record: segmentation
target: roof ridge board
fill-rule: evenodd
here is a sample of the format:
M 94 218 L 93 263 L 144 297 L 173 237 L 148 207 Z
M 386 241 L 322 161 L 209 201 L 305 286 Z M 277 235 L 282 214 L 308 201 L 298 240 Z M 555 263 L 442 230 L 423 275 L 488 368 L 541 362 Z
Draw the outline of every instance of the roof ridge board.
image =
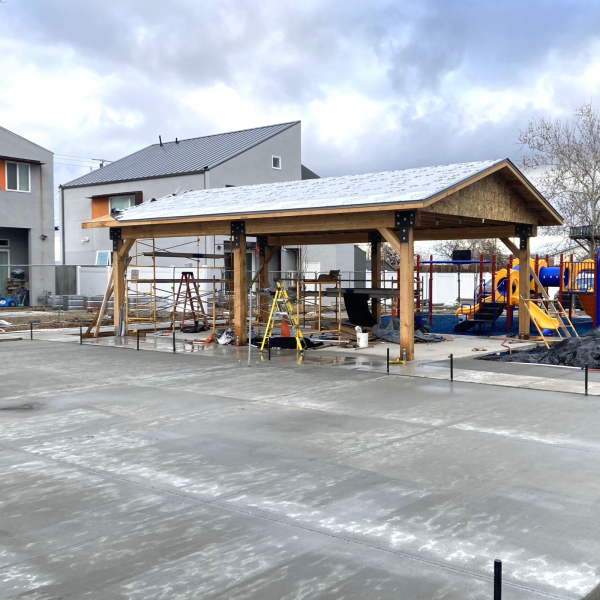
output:
M 176 144 L 189 141 L 201 139 L 212 138 L 222 136 L 231 135 L 239 133 L 249 132 L 276 127 L 284 127 L 288 128 L 302 122 L 298 119 L 297 121 L 261 126 L 253 128 L 231 131 L 189 138 L 179 139 L 176 143 L 175 141 L 163 142 L 161 146 Z M 146 147 L 146 148 L 155 147 L 160 147 L 161 143 L 156 143 Z

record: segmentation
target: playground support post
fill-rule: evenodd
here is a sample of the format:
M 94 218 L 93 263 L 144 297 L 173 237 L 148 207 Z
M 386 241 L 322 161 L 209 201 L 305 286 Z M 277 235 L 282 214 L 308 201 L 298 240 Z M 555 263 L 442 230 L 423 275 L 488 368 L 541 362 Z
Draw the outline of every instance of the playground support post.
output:
M 510 298 L 512 291 L 512 286 L 511 273 L 512 269 L 513 257 L 511 253 L 508 258 L 507 269 L 506 282 L 505 287 L 506 319 L 506 333 L 509 333 L 511 325 L 512 317 L 512 308 L 510 304 Z
M 594 286 L 595 304 L 595 308 L 593 322 L 593 328 L 597 327 L 600 323 L 600 295 L 597 282 L 599 281 L 600 271 L 600 253 L 596 253 L 595 257 L 594 274 Z
M 479 298 L 477 303 L 480 307 L 484 301 L 483 277 L 483 268 L 484 262 L 483 257 L 483 253 L 480 253 L 479 266 Z M 478 328 L 480 332 L 483 325 L 479 324 Z
M 420 256 L 418 253 L 416 256 L 416 274 L 417 288 L 416 311 L 418 313 L 420 313 L 421 308 L 420 304 L 421 294 L 420 271 Z
M 493 253 L 491 263 L 491 286 L 492 300 L 494 316 L 496 313 L 496 291 L 495 286 L 496 264 L 496 255 Z M 495 328 L 495 316 L 492 327 Z
M 573 295 L 572 291 L 573 287 L 571 280 L 573 271 L 573 254 L 570 254 L 569 275 L 569 280 L 570 278 L 569 285 L 569 320 L 573 319 L 572 318 L 573 300 Z
M 429 284 L 429 325 L 432 326 L 433 314 L 433 282 L 432 278 L 433 272 L 433 255 L 430 255 L 430 259 Z
M 535 259 L 535 270 L 536 278 L 538 278 L 539 280 L 539 256 L 540 255 L 536 254 Z M 537 282 L 537 279 L 536 280 L 534 288 L 534 295 L 536 300 L 538 299 L 539 295 L 539 290 Z
M 562 299 L 563 293 L 564 271 L 564 261 L 563 254 L 560 255 L 559 270 L 559 294 L 558 298 L 560 303 L 562 304 L 563 298 Z

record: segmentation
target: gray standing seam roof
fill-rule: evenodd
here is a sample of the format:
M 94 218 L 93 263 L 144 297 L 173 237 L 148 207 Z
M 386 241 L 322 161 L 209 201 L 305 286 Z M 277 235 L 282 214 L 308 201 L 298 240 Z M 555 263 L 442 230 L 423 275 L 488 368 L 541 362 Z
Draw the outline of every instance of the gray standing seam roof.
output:
M 129 208 L 114 218 L 121 222 L 145 220 L 277 212 L 343 207 L 348 206 L 367 206 L 393 204 L 425 200 L 501 163 L 512 163 L 507 159 L 501 159 L 422 168 L 305 180 L 191 191 L 170 195 Z
M 63 185 L 65 188 L 174 175 L 201 171 L 206 168 L 210 169 L 263 142 L 300 122 L 300 121 L 286 123 L 239 131 L 225 133 L 152 145 Z

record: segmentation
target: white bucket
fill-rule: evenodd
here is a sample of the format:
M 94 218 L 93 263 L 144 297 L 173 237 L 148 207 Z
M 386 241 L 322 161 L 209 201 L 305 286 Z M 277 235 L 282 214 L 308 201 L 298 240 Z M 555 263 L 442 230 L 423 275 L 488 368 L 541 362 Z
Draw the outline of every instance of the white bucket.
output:
M 357 344 L 359 348 L 367 348 L 368 346 L 368 340 L 369 334 L 367 333 L 358 333 L 357 331 Z

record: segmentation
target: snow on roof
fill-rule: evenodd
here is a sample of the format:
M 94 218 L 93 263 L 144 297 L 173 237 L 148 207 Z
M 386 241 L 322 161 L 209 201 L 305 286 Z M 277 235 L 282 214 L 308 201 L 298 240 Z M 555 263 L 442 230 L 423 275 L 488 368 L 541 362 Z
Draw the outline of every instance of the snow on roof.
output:
M 504 161 L 500 159 L 422 168 L 266 184 L 190 191 L 168 196 L 132 207 L 115 217 L 121 222 L 144 220 L 290 211 L 356 206 L 396 204 L 405 202 L 422 201 Z

